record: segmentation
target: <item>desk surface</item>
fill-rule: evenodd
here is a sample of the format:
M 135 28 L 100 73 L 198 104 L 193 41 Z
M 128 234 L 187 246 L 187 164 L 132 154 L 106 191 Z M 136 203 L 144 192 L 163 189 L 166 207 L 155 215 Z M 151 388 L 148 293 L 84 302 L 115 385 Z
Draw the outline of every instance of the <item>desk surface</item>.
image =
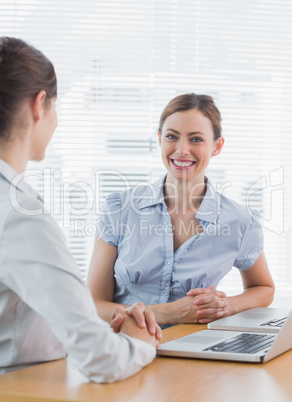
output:
M 112 384 L 102 384 L 90 383 L 77 371 L 68 366 L 65 359 L 44 364 L 0 376 L 0 401 L 4 402 L 69 401 L 67 400 L 114 402 L 179 402 L 183 401 L 210 402 L 251 402 L 255 401 L 274 402 L 292 402 L 292 349 L 281 356 L 265 364 L 237 363 L 163 357 L 157 358 L 139 373 L 128 379 Z M 164 342 L 185 335 L 204 329 L 205 325 L 181 325 L 163 330 Z

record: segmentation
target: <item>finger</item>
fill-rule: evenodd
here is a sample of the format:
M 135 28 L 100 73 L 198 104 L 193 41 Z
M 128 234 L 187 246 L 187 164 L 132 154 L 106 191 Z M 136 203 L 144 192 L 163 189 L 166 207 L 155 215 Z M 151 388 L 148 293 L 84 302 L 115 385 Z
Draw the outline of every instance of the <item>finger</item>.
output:
M 149 333 L 152 335 L 155 335 L 158 340 L 161 340 L 162 338 L 162 333 L 161 329 L 158 325 L 155 318 L 155 314 L 150 310 L 146 309 L 145 310 L 144 314 L 145 318 Z
M 197 311 L 197 316 L 200 318 L 205 318 L 209 317 L 214 316 L 217 310 L 212 308 L 205 308 L 207 309 Z
M 122 324 L 124 320 L 124 317 L 120 314 L 118 314 L 111 322 L 111 326 L 115 333 L 120 332 L 120 329 Z
M 155 334 L 156 338 L 158 341 L 162 340 L 163 336 L 162 334 L 162 330 L 161 328 L 157 323 L 156 326 L 156 332 Z M 159 347 L 159 342 L 158 345 Z
M 214 319 L 210 318 L 202 318 L 204 319 L 199 319 L 198 323 L 201 324 L 207 324 L 213 321 L 215 321 Z
M 139 327 L 141 328 L 145 328 L 146 324 L 145 320 L 144 311 L 145 307 L 143 303 L 135 303 L 134 305 L 126 309 L 127 312 L 129 316 L 133 317 L 136 321 Z
M 200 294 L 196 296 L 198 298 L 202 296 L 203 295 L 207 294 L 216 296 L 221 298 L 225 298 L 227 297 L 225 293 L 222 291 L 215 290 L 210 288 L 206 289 L 206 292 L 205 292 L 200 295 Z
M 216 320 L 220 318 L 222 318 L 229 315 L 229 311 L 230 310 L 227 309 L 223 310 L 214 314 L 214 316 L 200 318 L 199 321 L 199 323 L 205 324 Z
M 187 296 L 195 296 L 206 293 L 207 291 L 208 293 L 208 288 L 197 288 L 195 289 L 191 289 L 187 292 Z
M 199 304 L 193 304 L 196 306 L 197 310 L 208 308 L 213 308 L 220 309 L 227 308 L 228 306 L 228 304 L 225 299 L 215 299 L 213 300 L 208 302 L 204 304 L 205 303 Z
M 196 299 L 193 303 L 194 305 L 201 306 L 211 304 L 215 307 L 226 307 L 227 305 L 227 300 L 223 298 L 223 299 L 211 294 L 212 295 L 207 295 Z
M 125 314 L 125 310 L 124 308 L 120 306 L 116 306 L 113 311 L 111 319 L 112 320 L 119 314 L 123 316 Z
M 210 304 L 196 306 L 196 312 L 201 311 L 203 311 L 211 309 L 217 312 L 227 309 L 229 307 L 226 304 L 222 305 L 215 304 L 211 303 L 208 303 Z
M 205 308 L 207 309 L 198 310 L 197 312 L 197 316 L 200 317 L 208 317 L 212 316 L 216 318 L 222 317 L 222 316 L 226 314 L 226 308 L 219 310 L 216 308 Z
M 212 303 L 216 298 L 216 296 L 212 294 L 208 294 L 204 295 L 195 299 L 193 303 L 195 305 L 204 305 Z
M 215 291 L 213 292 L 219 297 L 226 297 L 227 295 L 222 291 L 214 290 L 214 285 L 210 285 L 208 289 L 211 291 Z
M 207 288 L 202 287 L 200 288 L 191 289 L 187 292 L 187 296 L 189 294 L 193 296 L 198 294 L 207 293 L 205 292 L 214 290 L 214 285 L 212 285 Z
M 222 298 L 223 298 L 227 297 L 226 293 L 225 293 L 222 291 L 214 290 L 214 294 L 219 297 Z
M 201 288 L 191 289 L 187 294 L 187 296 L 199 296 L 203 294 L 205 294 L 209 292 L 221 298 L 227 297 L 227 295 L 222 291 L 214 290 L 214 286 L 212 285 L 208 288 Z
M 216 321 L 212 318 L 200 318 L 198 322 L 200 324 L 209 324 L 209 322 Z

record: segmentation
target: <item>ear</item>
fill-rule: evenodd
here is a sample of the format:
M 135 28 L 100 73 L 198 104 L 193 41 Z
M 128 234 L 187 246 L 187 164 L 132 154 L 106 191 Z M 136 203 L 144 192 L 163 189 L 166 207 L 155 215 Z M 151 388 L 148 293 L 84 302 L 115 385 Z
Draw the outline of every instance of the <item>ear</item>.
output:
M 38 122 L 42 117 L 44 113 L 45 109 L 45 103 L 46 95 L 46 91 L 42 90 L 41 90 L 34 99 L 33 98 L 32 105 L 33 115 L 35 122 Z
M 158 136 L 159 144 L 161 147 L 161 133 L 162 132 L 158 131 Z
M 223 148 L 223 146 L 225 141 L 224 137 L 219 137 L 216 141 L 214 150 L 213 151 L 211 157 L 216 156 L 220 154 Z

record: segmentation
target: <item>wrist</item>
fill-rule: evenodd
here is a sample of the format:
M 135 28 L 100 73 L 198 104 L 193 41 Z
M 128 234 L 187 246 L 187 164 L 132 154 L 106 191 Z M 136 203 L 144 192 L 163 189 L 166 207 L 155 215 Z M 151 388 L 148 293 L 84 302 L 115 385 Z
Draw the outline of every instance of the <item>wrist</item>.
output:
M 175 324 L 175 322 L 173 322 L 172 307 L 173 302 L 169 303 L 165 303 L 153 305 L 147 305 L 146 307 L 150 310 L 155 314 L 156 322 L 157 320 L 158 325 Z
M 156 347 L 157 343 L 157 341 L 154 335 L 149 334 L 148 330 L 145 326 L 145 328 L 139 328 L 137 324 L 135 319 L 131 317 L 127 316 L 124 319 L 120 329 L 120 332 L 137 339 L 141 340 L 150 344 L 155 347 Z
M 236 310 L 236 305 L 235 301 L 233 297 L 226 297 L 225 299 L 228 305 L 229 314 L 227 315 L 231 315 L 230 316 L 235 314 L 239 312 L 239 311 Z

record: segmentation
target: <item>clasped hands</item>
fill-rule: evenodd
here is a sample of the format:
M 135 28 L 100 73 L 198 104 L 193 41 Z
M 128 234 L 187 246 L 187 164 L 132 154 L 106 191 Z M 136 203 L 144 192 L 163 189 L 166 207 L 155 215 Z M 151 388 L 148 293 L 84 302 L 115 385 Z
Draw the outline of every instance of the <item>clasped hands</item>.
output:
M 213 285 L 208 288 L 201 288 L 191 289 L 186 296 L 171 303 L 167 304 L 167 316 L 169 317 L 168 324 L 195 323 L 200 323 L 205 324 L 231 314 L 225 292 L 214 290 Z M 115 307 L 112 315 L 111 326 L 115 332 L 123 332 L 127 334 L 146 341 L 154 346 L 158 347 L 159 342 L 162 338 L 162 334 L 161 329 L 157 323 L 154 312 L 139 301 L 126 309 L 120 306 Z
M 191 289 L 187 294 L 187 296 L 173 303 L 182 304 L 177 307 L 178 319 L 179 323 L 208 323 L 220 318 L 230 315 L 230 310 L 225 292 L 214 290 L 213 285 L 208 288 L 203 288 Z
M 111 326 L 114 332 L 122 332 L 137 338 L 145 341 L 151 344 L 155 347 L 159 347 L 159 342 L 162 338 L 162 332 L 160 326 L 157 324 L 154 312 L 146 308 L 142 302 L 138 302 L 127 308 L 124 308 L 120 306 L 115 307 L 112 315 Z

